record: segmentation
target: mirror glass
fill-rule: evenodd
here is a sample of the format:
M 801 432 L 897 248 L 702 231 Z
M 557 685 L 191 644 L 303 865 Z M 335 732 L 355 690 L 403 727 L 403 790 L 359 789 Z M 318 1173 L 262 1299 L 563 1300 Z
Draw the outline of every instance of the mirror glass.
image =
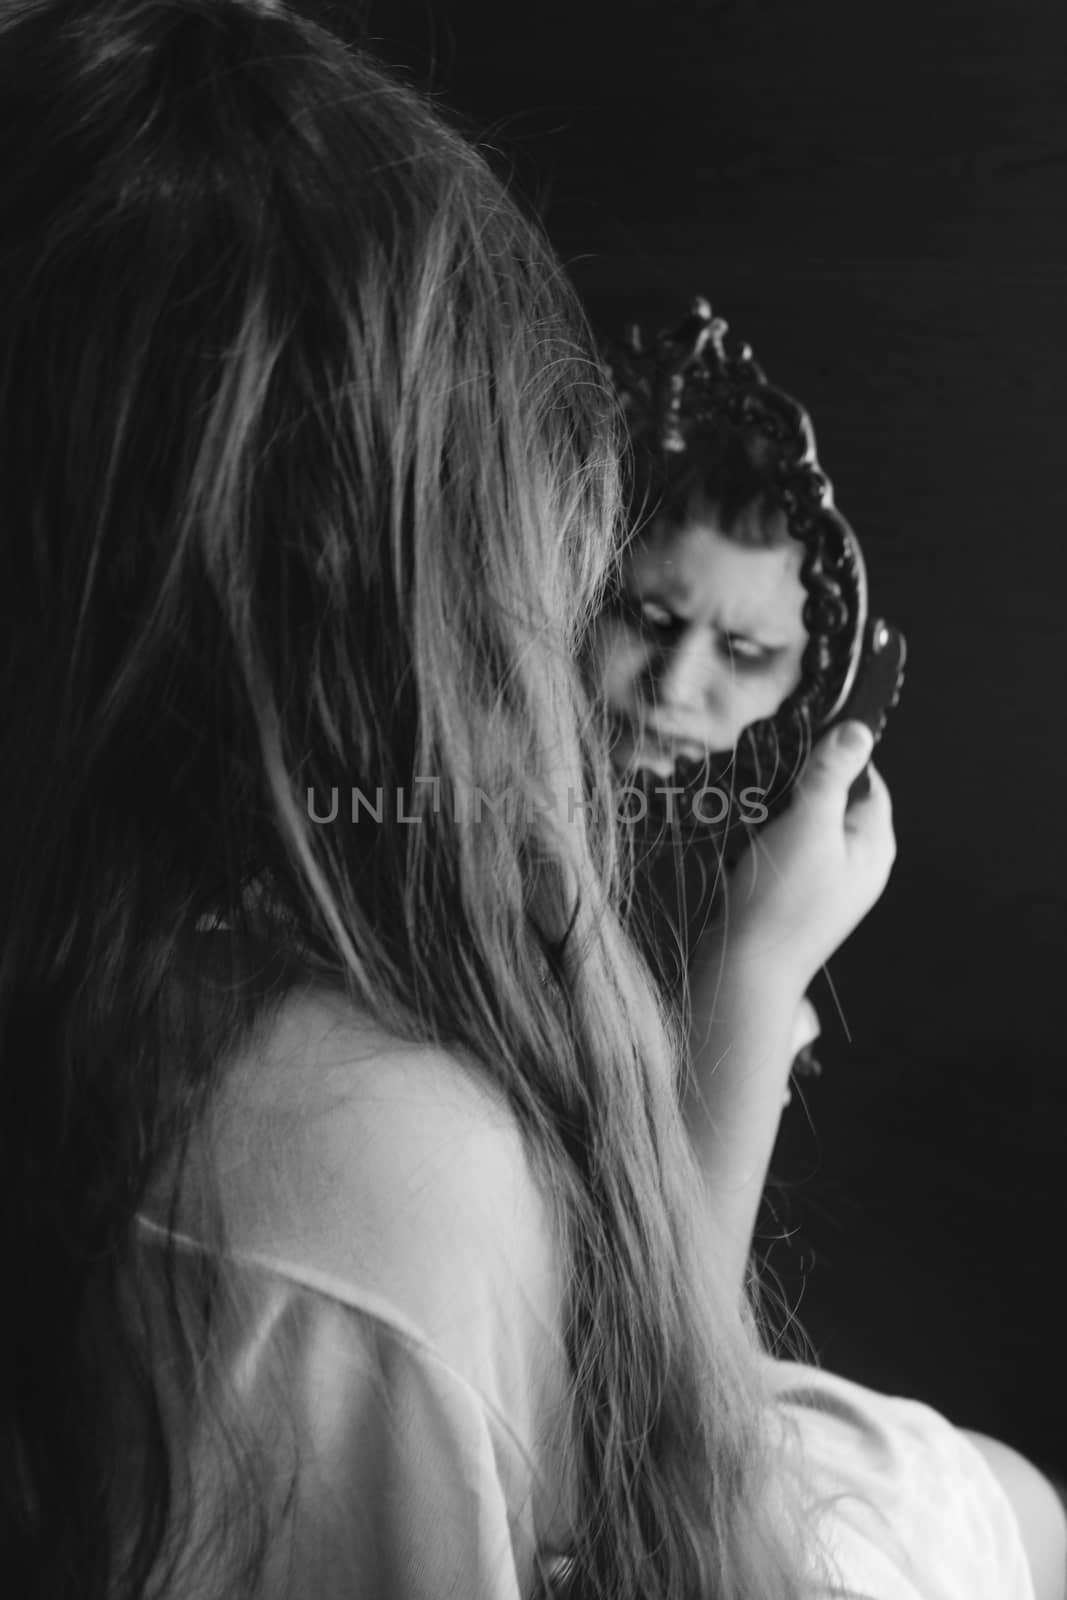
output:
M 727 347 L 728 326 L 699 298 L 681 323 L 646 343 L 637 327 L 605 352 L 606 366 L 624 409 L 630 436 L 630 537 L 618 582 L 594 630 L 591 667 L 596 689 L 608 715 L 623 816 L 714 838 L 724 847 L 780 810 L 816 736 L 841 712 L 856 676 L 867 622 L 866 576 L 858 539 L 834 504 L 831 484 L 819 466 L 811 422 L 799 402 L 769 383 L 748 347 Z

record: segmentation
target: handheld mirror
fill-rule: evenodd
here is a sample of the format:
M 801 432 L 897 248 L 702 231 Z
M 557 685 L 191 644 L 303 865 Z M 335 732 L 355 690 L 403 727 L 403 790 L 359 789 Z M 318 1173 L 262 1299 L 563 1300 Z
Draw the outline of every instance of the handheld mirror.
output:
M 769 383 L 748 346 L 727 349 L 727 325 L 701 297 L 681 323 L 646 345 L 637 326 L 605 352 L 606 366 L 626 416 L 631 445 L 631 535 L 617 584 L 594 631 L 591 666 L 610 720 L 613 758 L 622 785 L 644 814 L 687 835 L 715 836 L 721 846 L 780 811 L 816 737 L 842 715 L 859 714 L 878 736 L 903 680 L 904 640 L 890 624 L 869 618 L 866 570 L 857 536 L 834 503 L 831 483 L 818 462 L 811 420 L 797 400 Z

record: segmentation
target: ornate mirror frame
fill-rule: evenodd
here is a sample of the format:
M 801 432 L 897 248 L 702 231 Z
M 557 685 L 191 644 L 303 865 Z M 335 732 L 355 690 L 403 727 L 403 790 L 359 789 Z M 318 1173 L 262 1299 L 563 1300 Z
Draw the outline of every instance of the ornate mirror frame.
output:
M 725 343 L 729 325 L 699 296 L 679 326 L 660 332 L 647 347 L 637 326 L 603 352 L 607 373 L 624 409 L 633 451 L 632 519 L 636 530 L 648 523 L 681 480 L 691 478 L 710 442 L 724 427 L 739 431 L 766 484 L 765 493 L 784 515 L 789 533 L 804 548 L 799 577 L 807 595 L 802 618 L 809 635 L 798 684 L 773 716 L 746 728 L 734 752 L 680 765 L 670 786 L 637 770 L 630 784 L 648 795 L 650 815 L 686 834 L 712 834 L 721 840 L 739 825 L 741 833 L 781 808 L 816 736 L 842 711 L 856 678 L 868 617 L 867 573 L 856 534 L 834 504 L 831 483 L 818 462 L 813 428 L 806 410 L 790 395 L 770 383 L 747 344 L 732 352 Z M 611 603 L 626 610 L 627 596 L 620 588 Z M 717 801 L 713 820 L 705 798 L 713 790 Z

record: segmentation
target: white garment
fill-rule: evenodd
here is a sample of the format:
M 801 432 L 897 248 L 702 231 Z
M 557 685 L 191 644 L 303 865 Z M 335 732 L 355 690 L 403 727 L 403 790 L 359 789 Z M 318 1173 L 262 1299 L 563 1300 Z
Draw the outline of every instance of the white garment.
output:
M 230 1073 L 214 1127 L 214 1148 L 240 1293 L 219 1331 L 219 1360 L 250 1418 L 284 1414 L 301 1465 L 290 1539 L 272 1557 L 263 1600 L 526 1600 L 539 1562 L 548 1570 L 567 1548 L 565 1359 L 557 1321 L 562 1292 L 554 1219 L 508 1107 L 476 1069 L 436 1051 L 399 1046 L 356 1021 L 340 1001 L 316 996 L 288 1002 L 277 1022 Z M 767 1369 L 782 1411 L 799 1429 L 823 1512 L 821 1532 L 848 1595 L 873 1600 L 1034 1600 L 1013 1511 L 985 1462 L 962 1435 L 924 1405 L 890 1399 L 810 1368 L 772 1361 Z M 158 1243 L 160 1231 L 146 1220 L 143 1239 Z

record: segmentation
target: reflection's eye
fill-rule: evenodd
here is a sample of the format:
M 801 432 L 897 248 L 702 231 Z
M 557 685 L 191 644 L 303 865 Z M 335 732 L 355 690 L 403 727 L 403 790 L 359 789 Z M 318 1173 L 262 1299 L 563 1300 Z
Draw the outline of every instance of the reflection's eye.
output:
M 725 651 L 731 660 L 749 667 L 758 667 L 770 664 L 779 652 L 776 648 L 767 647 L 743 635 L 735 634 L 727 634 L 723 640 Z
M 678 622 L 676 615 L 660 602 L 653 600 L 643 600 L 638 603 L 639 614 L 643 623 L 658 631 L 666 631 L 674 628 Z

